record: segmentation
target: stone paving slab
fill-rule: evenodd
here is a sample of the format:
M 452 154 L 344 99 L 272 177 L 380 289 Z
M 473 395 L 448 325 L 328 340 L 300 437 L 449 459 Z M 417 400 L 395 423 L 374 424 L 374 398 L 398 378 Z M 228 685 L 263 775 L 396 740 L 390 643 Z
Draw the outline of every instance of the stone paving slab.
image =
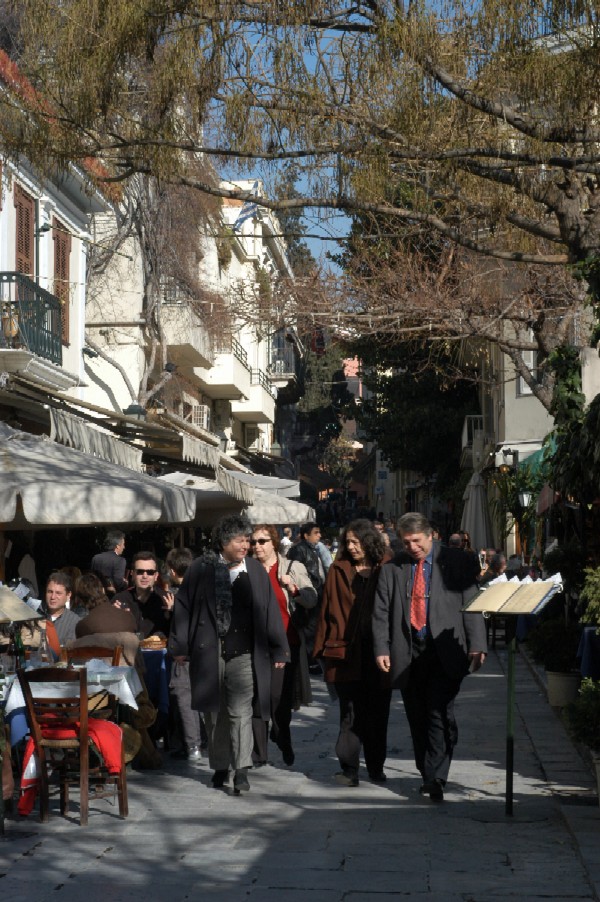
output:
M 578 756 L 524 660 L 517 658 L 514 799 L 514 816 L 505 814 L 506 653 L 492 653 L 483 672 L 466 680 L 456 707 L 460 736 L 445 802 L 440 805 L 420 796 L 401 700 L 395 696 L 390 723 L 387 785 L 372 785 L 365 774 L 357 788 L 339 787 L 333 780 L 338 711 L 321 683 L 314 683 L 316 704 L 295 714 L 292 728 L 297 760 L 293 768 L 285 768 L 276 749 L 271 750 L 273 764 L 250 773 L 251 792 L 238 797 L 209 788 L 210 771 L 205 759 L 194 765 L 166 760 L 164 770 L 129 774 L 130 818 L 120 821 L 115 806 L 104 800 L 91 802 L 89 828 L 79 828 L 75 804 L 68 819 L 59 816 L 55 805 L 49 825 L 40 825 L 35 816 L 23 821 L 7 820 L 8 839 L 0 844 L 0 893 L 11 902 L 148 902 L 197 902 L 275 902 L 388 902 L 405 898 L 427 902 L 498 902 L 503 899 L 521 902 L 599 902 L 600 874 L 599 835 L 600 817 L 594 779 Z

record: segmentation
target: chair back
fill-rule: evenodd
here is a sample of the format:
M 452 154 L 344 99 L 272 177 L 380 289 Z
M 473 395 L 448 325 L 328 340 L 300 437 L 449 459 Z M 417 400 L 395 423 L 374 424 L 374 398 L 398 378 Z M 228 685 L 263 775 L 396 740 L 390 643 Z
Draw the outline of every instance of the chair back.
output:
M 39 753 L 43 754 L 43 748 L 53 746 L 63 741 L 51 735 L 58 730 L 73 731 L 78 738 L 77 745 L 87 746 L 88 734 L 87 670 L 83 668 L 79 670 L 71 670 L 59 667 L 45 667 L 32 670 L 18 670 L 18 677 L 25 701 L 28 721 L 35 744 Z M 39 684 L 53 684 L 45 689 Z
M 92 645 L 64 648 L 61 650 L 60 661 L 68 664 L 85 663 L 93 659 L 101 659 L 111 664 L 111 666 L 119 666 L 121 662 L 121 658 L 123 649 L 122 645 L 118 645 L 113 648 Z

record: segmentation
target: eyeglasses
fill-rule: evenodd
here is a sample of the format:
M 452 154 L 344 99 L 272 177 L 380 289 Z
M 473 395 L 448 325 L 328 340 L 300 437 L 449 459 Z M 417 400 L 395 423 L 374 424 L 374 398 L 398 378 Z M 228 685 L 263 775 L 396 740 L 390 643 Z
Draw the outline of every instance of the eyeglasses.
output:
M 251 539 L 250 541 L 250 545 L 253 546 L 257 544 L 261 545 L 261 546 L 272 540 L 269 538 L 260 538 L 258 539 Z
M 145 575 L 143 574 L 150 575 L 155 575 L 158 571 L 155 569 L 137 569 L 134 571 L 137 576 Z

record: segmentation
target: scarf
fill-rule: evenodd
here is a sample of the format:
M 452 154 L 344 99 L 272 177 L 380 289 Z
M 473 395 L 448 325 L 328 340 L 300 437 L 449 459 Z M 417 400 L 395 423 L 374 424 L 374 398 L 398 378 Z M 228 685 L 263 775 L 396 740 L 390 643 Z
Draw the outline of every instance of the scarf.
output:
M 219 638 L 223 638 L 229 630 L 231 624 L 232 608 L 232 596 L 231 583 L 228 566 L 214 551 L 207 551 L 202 555 L 202 559 L 205 564 L 213 567 L 215 575 L 215 591 L 217 626 L 217 630 Z

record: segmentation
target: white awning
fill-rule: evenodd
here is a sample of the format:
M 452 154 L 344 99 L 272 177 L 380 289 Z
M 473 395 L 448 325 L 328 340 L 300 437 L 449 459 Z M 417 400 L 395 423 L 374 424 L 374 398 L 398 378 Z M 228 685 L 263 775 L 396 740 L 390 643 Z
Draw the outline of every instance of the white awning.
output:
M 50 438 L 59 443 L 121 466 L 129 468 L 138 472 L 142 471 L 142 450 L 134 448 L 120 441 L 110 434 L 67 412 L 50 407 L 49 411 L 50 421 Z
M 227 477 L 241 485 L 238 474 L 233 475 L 220 469 L 217 481 L 179 472 L 167 474 L 159 477 L 159 481 L 194 489 L 197 501 L 197 522 L 203 526 L 209 526 L 222 516 L 229 513 L 244 513 L 252 523 L 266 523 L 276 525 L 297 525 L 314 519 L 314 510 L 307 505 L 258 489 L 253 489 L 249 486 L 242 486 L 248 491 L 254 493 L 254 502 L 250 505 L 226 490 Z
M 298 498 L 300 494 L 300 484 L 298 480 L 256 474 L 254 473 L 235 473 L 235 479 L 254 487 L 283 497 L 292 498 Z
M 53 527 L 125 524 L 184 523 L 191 521 L 196 514 L 196 500 L 193 493 L 162 483 L 158 480 L 53 442 L 46 436 L 35 436 L 14 430 L 5 423 L 0 423 L 0 525 Z

